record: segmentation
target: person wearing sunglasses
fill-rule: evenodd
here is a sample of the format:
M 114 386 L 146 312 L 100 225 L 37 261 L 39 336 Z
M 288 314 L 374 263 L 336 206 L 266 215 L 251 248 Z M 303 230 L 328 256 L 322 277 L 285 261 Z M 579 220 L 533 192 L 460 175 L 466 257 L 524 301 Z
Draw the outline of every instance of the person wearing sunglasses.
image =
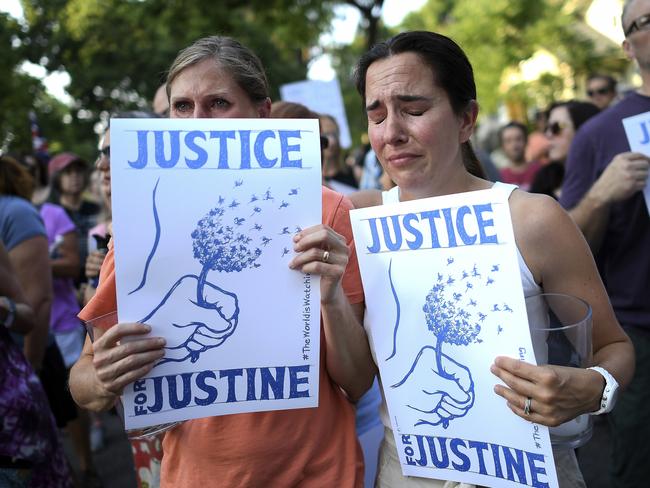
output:
M 611 76 L 602 74 L 593 74 L 588 77 L 586 85 L 586 93 L 590 102 L 597 106 L 601 110 L 603 110 L 615 102 L 617 95 L 616 87 L 618 82 Z
M 650 446 L 647 441 L 650 434 L 650 327 L 650 218 L 642 190 L 646 187 L 650 162 L 647 156 L 631 151 L 621 122 L 624 118 L 650 112 L 650 0 L 627 0 L 623 8 L 622 25 L 625 36 L 622 46 L 627 56 L 637 62 L 642 82 L 641 86 L 616 104 L 589 120 L 578 130 L 570 148 L 560 202 L 567 209 L 586 237 L 596 256 L 600 271 L 616 315 L 634 344 L 636 352 L 636 375 L 618 405 L 608 416 L 612 438 L 610 473 L 613 477 L 609 486 L 646 486 L 650 477 Z
M 549 143 L 548 152 L 550 162 L 539 169 L 534 178 L 530 188 L 530 192 L 545 194 L 557 199 L 559 195 L 564 176 L 564 165 L 572 141 L 579 127 L 590 118 L 600 112 L 597 106 L 588 102 L 571 100 L 571 101 L 553 103 L 548 110 L 548 123 L 545 130 L 545 135 Z

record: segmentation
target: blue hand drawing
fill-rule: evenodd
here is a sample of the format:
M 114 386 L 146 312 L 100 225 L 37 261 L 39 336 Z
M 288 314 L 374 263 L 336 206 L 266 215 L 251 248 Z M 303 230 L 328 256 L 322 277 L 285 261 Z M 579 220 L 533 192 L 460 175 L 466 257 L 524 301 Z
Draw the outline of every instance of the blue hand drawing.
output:
M 129 292 L 130 295 L 142 289 L 145 285 L 148 272 L 151 261 L 157 249 L 160 240 L 161 230 L 159 217 L 156 204 L 156 193 L 160 179 L 158 179 L 154 187 L 152 195 L 153 205 L 153 212 L 155 231 L 154 243 L 150 252 L 146 260 L 142 278 L 139 285 L 136 288 Z
M 261 267 L 259 260 L 263 253 L 262 248 L 270 243 L 271 239 L 260 234 L 261 225 L 257 224 L 249 230 L 256 230 L 254 234 L 248 235 L 243 225 L 247 218 L 237 214 L 240 210 L 238 200 L 234 197 L 231 204 L 226 204 L 226 198 L 219 196 L 217 205 L 200 219 L 191 234 L 193 257 L 202 265 L 199 274 L 185 274 L 174 283 L 161 300 L 140 322 L 146 323 L 163 308 L 186 307 L 188 302 L 197 309 L 181 321 L 171 320 L 171 326 L 189 331 L 180 344 L 166 346 L 166 355 L 157 363 L 197 361 L 202 353 L 212 348 L 220 346 L 235 333 L 239 320 L 240 307 L 237 294 L 218 286 L 209 279 L 210 273 L 237 273 Z M 156 205 L 157 182 L 153 190 L 153 208 L 156 240 L 147 260 L 141 285 L 131 293 L 140 290 L 146 283 L 147 270 L 156 252 L 160 238 L 161 228 Z M 266 208 L 256 207 L 256 214 L 264 210 L 275 211 L 271 205 L 273 198 L 267 189 Z M 244 184 L 244 180 L 236 180 L 233 188 L 238 191 Z M 283 227 L 281 235 L 288 235 L 285 239 L 290 240 L 289 227 Z M 291 253 L 286 245 L 281 248 L 283 257 Z
M 481 278 L 480 266 L 474 265 L 470 273 L 463 270 L 456 273 L 453 269 L 453 258 L 448 258 L 446 264 L 452 271 L 445 277 L 439 273 L 432 287 L 426 296 L 423 310 L 427 329 L 435 338 L 435 345 L 426 344 L 420 349 L 406 374 L 391 388 L 399 388 L 408 383 L 412 384 L 410 392 L 419 392 L 414 396 L 409 396 L 409 402 L 405 406 L 418 413 L 414 426 L 427 425 L 447 427 L 454 419 L 464 417 L 474 405 L 475 398 L 474 383 L 470 369 L 443 351 L 445 345 L 464 346 L 482 342 L 479 335 L 486 318 L 497 312 L 502 313 L 506 311 L 507 303 L 501 308 L 480 303 L 480 291 L 485 285 Z M 393 351 L 389 359 L 395 355 L 396 345 L 396 335 L 399 319 L 399 300 L 394 290 L 391 273 L 392 262 L 389 268 L 389 278 L 395 301 L 398 305 L 398 320 L 394 328 Z M 493 265 L 491 269 L 493 283 L 498 271 L 498 265 Z M 497 334 L 504 330 L 499 326 Z

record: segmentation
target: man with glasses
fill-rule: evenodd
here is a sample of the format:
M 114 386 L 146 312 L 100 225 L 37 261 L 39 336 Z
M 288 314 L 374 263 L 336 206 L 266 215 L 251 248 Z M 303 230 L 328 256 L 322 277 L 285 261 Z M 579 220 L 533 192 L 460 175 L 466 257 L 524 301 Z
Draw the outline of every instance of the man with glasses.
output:
M 634 379 L 609 416 L 612 437 L 611 487 L 647 486 L 650 475 L 650 370 L 650 218 L 642 190 L 647 183 L 650 159 L 642 154 L 630 152 L 621 119 L 650 111 L 650 0 L 627 0 L 624 5 L 622 23 L 625 36 L 623 48 L 627 56 L 637 62 L 642 80 L 641 87 L 614 105 L 587 121 L 578 131 L 573 141 L 566 164 L 566 175 L 560 200 L 583 232 L 592 248 L 617 317 L 634 343 L 636 355 L 636 371 Z
M 612 76 L 601 74 L 592 74 L 587 80 L 587 87 L 586 92 L 589 100 L 601 110 L 603 110 L 611 105 L 616 98 L 617 94 L 616 88 L 617 82 Z

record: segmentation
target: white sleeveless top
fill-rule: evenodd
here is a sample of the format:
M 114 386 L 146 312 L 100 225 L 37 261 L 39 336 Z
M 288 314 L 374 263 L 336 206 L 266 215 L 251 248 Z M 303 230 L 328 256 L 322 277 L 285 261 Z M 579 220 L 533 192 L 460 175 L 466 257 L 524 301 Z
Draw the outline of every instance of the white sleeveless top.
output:
M 542 292 L 542 288 L 537 284 L 518 247 L 517 248 L 517 253 L 524 295 L 524 297 L 534 296 Z M 399 187 L 395 187 L 390 190 L 382 192 L 382 204 L 399 203 Z M 390 420 L 388 416 L 386 403 L 382 385 L 381 391 L 382 395 L 382 403 L 380 407 L 380 417 L 385 427 L 391 428 Z M 508 196 L 518 187 L 515 185 L 496 182 L 492 188 L 502 191 L 507 192 Z M 547 314 L 546 310 L 539 310 L 534 313 L 539 313 L 539 320 L 547 320 Z M 376 363 L 375 351 L 371 348 L 372 357 Z M 364 323 L 364 327 L 368 330 L 368 324 Z

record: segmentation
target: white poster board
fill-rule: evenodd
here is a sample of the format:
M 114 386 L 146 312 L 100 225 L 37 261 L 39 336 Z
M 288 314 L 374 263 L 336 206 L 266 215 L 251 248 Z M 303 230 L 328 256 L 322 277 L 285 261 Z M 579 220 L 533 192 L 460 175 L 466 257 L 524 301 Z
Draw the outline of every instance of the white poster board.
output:
M 636 116 L 626 118 L 622 120 L 631 151 L 641 153 L 650 157 L 650 111 Z M 650 178 L 645 181 L 647 182 L 643 191 L 649 215 L 650 213 Z
M 340 132 L 340 143 L 343 148 L 350 148 L 352 143 L 344 104 L 338 80 L 335 78 L 329 81 L 313 80 L 306 80 L 287 84 L 280 86 L 280 92 L 282 100 L 292 102 L 299 103 L 320 114 L 325 114 L 333 116 L 336 120 L 339 126 Z
M 147 376 L 126 388 L 123 398 L 127 430 L 177 420 L 236 413 L 318 406 L 319 350 L 319 279 L 287 267 L 294 254 L 292 237 L 298 230 L 321 223 L 321 186 L 319 130 L 315 120 L 211 119 L 112 119 L 111 124 L 111 172 L 118 312 L 119 322 L 142 322 L 152 325 L 152 335 L 166 337 L 165 356 Z
M 500 380 L 489 371 L 495 357 L 502 354 L 535 364 L 506 192 L 497 190 L 486 190 L 355 210 L 350 213 L 367 305 L 366 328 L 380 375 L 399 457 L 404 475 L 457 481 L 497 487 L 532 486 L 558 487 L 548 429 L 523 420 L 510 411 L 504 399 L 494 393 L 493 388 Z

